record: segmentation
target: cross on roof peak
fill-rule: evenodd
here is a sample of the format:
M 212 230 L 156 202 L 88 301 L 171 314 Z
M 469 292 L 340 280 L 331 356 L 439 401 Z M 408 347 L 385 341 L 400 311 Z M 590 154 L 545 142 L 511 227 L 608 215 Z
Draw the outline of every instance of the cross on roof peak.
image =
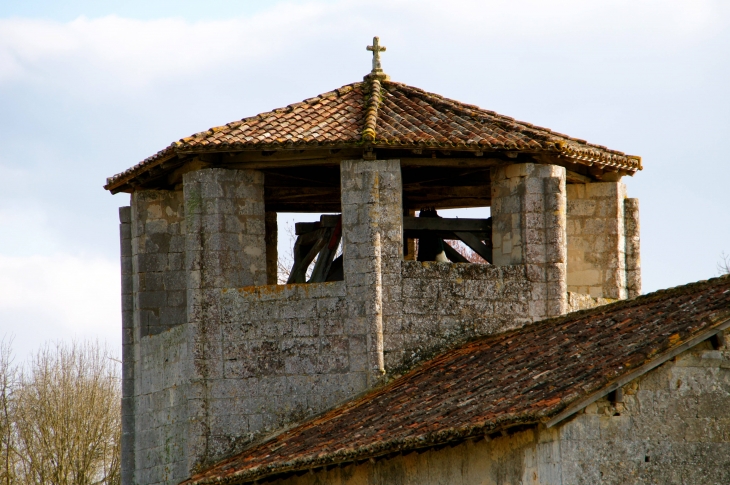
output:
M 386 47 L 380 45 L 379 41 L 379 37 L 375 36 L 373 39 L 373 45 L 369 45 L 366 49 L 373 52 L 372 67 L 371 74 L 383 74 L 383 72 L 380 60 L 380 52 L 386 51 Z

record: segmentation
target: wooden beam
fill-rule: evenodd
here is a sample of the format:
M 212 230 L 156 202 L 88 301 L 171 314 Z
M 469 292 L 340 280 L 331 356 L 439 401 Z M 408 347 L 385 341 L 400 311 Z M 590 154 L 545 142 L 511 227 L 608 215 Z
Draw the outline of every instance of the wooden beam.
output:
M 264 187 L 265 199 L 267 203 L 290 203 L 299 201 L 305 203 L 309 202 L 320 203 L 327 202 L 339 205 L 341 197 L 340 188 L 320 187 Z
M 620 181 L 622 177 L 622 173 L 620 171 L 616 170 L 607 170 L 602 176 L 601 180 L 605 182 L 618 182 Z
M 290 201 L 280 202 L 267 200 L 265 204 L 265 210 L 277 212 L 304 213 L 337 213 L 341 212 L 341 206 L 339 201 L 333 202 L 320 201 L 320 202 L 307 200 L 299 201 Z
M 304 168 L 292 167 L 287 169 L 267 169 L 261 170 L 265 176 L 265 187 L 325 187 L 340 188 L 340 178 L 339 167 L 310 167 Z
M 340 224 L 341 218 L 341 214 L 334 215 L 322 214 L 319 222 L 303 222 L 295 223 L 295 235 L 303 235 L 314 231 L 321 228 L 335 228 Z
M 309 283 L 315 283 L 324 282 L 330 272 L 334 258 L 340 243 L 342 235 L 341 215 L 336 216 L 321 216 L 324 217 L 335 218 L 338 222 L 334 228 L 328 230 L 327 234 L 329 234 L 330 238 L 327 244 L 323 247 L 318 256 L 310 278 Z
M 491 228 L 487 219 L 446 218 L 416 217 L 403 217 L 403 224 L 404 230 L 423 230 L 434 231 L 465 232 L 488 232 Z
M 460 239 L 486 260 L 488 255 L 486 251 L 486 247 L 481 241 L 491 235 L 488 219 L 424 218 L 403 216 L 404 233 L 418 237 L 425 235 L 435 235 L 449 239 Z M 300 222 L 295 224 L 295 235 L 301 235 L 309 234 L 322 228 L 334 228 L 339 224 L 340 215 L 333 215 L 325 214 L 320 217 L 320 222 Z M 478 250 L 471 246 L 477 246 Z
M 293 160 L 275 160 L 277 159 L 243 162 L 226 162 L 222 165 L 227 168 L 236 169 L 264 169 L 281 168 L 307 166 L 333 166 L 338 167 L 342 158 L 315 158 L 317 159 Z
M 464 197 L 487 198 L 491 198 L 491 183 L 487 182 L 483 184 L 478 183 L 478 181 L 461 179 L 454 179 L 450 181 L 441 181 L 438 183 L 407 183 L 403 184 L 403 193 L 413 196 L 420 196 L 436 195 L 444 197 L 454 197 L 459 196 Z
M 306 283 L 306 271 L 311 263 L 317 255 L 328 243 L 335 228 L 320 228 L 322 229 L 302 235 L 297 238 L 294 247 L 294 262 L 287 284 Z
M 485 245 L 475 234 L 468 232 L 455 232 L 455 235 L 462 241 L 471 249 L 475 252 L 487 262 L 492 263 L 492 248 Z
M 362 149 L 344 149 L 333 154 L 329 148 L 310 148 L 305 150 L 299 149 L 284 149 L 266 152 L 259 150 L 250 150 L 231 153 L 221 161 L 225 164 L 233 164 L 268 163 L 275 164 L 278 162 L 298 162 L 310 160 L 337 160 L 350 159 L 357 159 L 362 158 Z
M 604 172 L 603 168 L 599 166 L 591 166 L 588 170 L 589 174 L 596 178 L 600 180 L 603 176 Z
M 566 181 L 570 183 L 581 183 L 583 184 L 595 182 L 596 181 L 591 178 L 581 174 L 568 170 L 566 170 Z
M 485 167 L 490 167 L 505 163 L 505 161 L 497 158 L 483 158 L 400 158 L 401 166 L 404 167 Z
M 181 165 L 171 171 L 167 176 L 167 180 L 168 184 L 173 185 L 182 182 L 183 175 L 189 172 L 211 167 L 211 163 L 203 160 L 197 157 L 187 160 L 181 160 Z
M 363 159 L 362 151 L 355 153 L 351 153 L 344 151 L 333 154 L 328 153 L 305 153 L 298 156 L 293 154 L 278 156 L 274 154 L 270 156 L 244 156 L 234 155 L 228 159 L 224 158 L 221 162 L 223 166 L 231 168 L 244 168 L 257 169 L 278 168 L 298 166 L 312 166 L 316 165 L 327 166 L 338 166 L 342 160 Z M 488 168 L 505 162 L 504 160 L 493 158 L 408 158 L 395 155 L 389 157 L 377 156 L 378 151 L 374 150 L 378 159 L 393 158 L 399 159 L 402 167 L 449 167 L 472 168 Z
M 415 239 L 407 237 L 404 232 L 404 260 L 411 261 L 416 261 L 416 248 Z M 404 207 L 403 217 L 415 217 L 415 210 Z
M 317 227 L 314 231 L 308 231 L 298 235 L 297 243 L 304 246 L 310 246 L 316 243 L 320 239 L 323 232 L 319 229 L 325 229 L 321 227 Z
M 477 208 L 488 207 L 491 205 L 491 199 L 463 198 L 439 198 L 433 197 L 428 199 L 412 199 L 404 198 L 404 207 L 415 209 L 420 209 L 426 207 L 433 207 L 437 209 Z
M 403 185 L 407 187 L 430 186 L 480 186 L 490 187 L 491 181 L 490 169 L 482 167 L 470 168 L 444 167 L 407 167 L 402 170 L 402 175 Z
M 267 285 L 275 285 L 278 281 L 278 236 L 277 213 L 269 211 L 265 213 L 265 235 L 266 259 L 266 263 Z
M 404 237 L 409 238 L 419 239 L 423 237 L 435 237 L 446 240 L 461 240 L 456 234 L 455 232 L 449 231 L 433 230 L 435 231 L 425 230 L 404 230 Z M 470 232 L 480 240 L 486 240 L 491 236 L 491 232 Z
M 417 186 L 407 185 L 403 187 L 403 198 L 412 204 L 422 204 L 423 207 L 429 207 L 428 201 L 447 201 L 455 199 L 479 201 L 491 201 L 491 191 L 489 186 Z

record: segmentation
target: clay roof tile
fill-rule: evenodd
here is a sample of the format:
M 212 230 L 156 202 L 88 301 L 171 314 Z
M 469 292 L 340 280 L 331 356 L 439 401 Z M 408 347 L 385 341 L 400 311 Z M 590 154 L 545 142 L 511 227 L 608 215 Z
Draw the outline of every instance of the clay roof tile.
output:
M 583 140 L 573 138 L 469 104 L 462 103 L 400 83 L 379 80 L 380 95 L 371 107 L 372 119 L 368 121 L 366 115 L 376 80 L 368 80 L 345 86 L 298 103 L 220 126 L 183 138 L 131 168 L 108 179 L 106 189 L 115 191 L 146 171 L 173 156 L 181 149 L 186 153 L 210 149 L 212 143 L 217 151 L 285 148 L 292 137 L 300 139 L 312 127 L 319 127 L 322 131 L 304 140 L 313 148 L 334 143 L 360 147 L 366 125 L 372 127 L 374 135 L 367 138 L 374 147 L 396 145 L 402 148 L 425 146 L 461 150 L 503 149 L 553 152 L 573 162 L 599 166 L 608 165 L 632 173 L 642 168 L 640 159 L 599 145 L 592 145 Z

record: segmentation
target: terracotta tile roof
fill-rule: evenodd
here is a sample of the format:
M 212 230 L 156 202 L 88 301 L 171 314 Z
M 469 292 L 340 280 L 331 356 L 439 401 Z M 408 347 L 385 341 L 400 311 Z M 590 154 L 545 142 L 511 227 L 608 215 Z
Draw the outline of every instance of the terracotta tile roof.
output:
M 368 77 L 365 82 L 358 82 L 286 107 L 216 127 L 180 140 L 124 172 L 107 179 L 106 189 L 110 190 L 153 167 L 179 154 L 252 150 L 363 147 L 403 149 L 431 148 L 444 150 L 549 152 L 577 163 L 617 168 L 632 174 L 641 168 L 640 158 L 574 138 L 434 94 L 404 84 Z
M 688 347 L 696 344 L 730 325 L 730 276 L 687 285 L 536 323 L 514 331 L 477 339 L 438 356 L 384 387 L 280 434 L 208 469 L 184 483 L 188 485 L 245 483 L 257 479 L 330 465 L 362 461 L 399 452 L 454 443 L 514 426 L 546 422 L 571 406 L 627 377 L 633 378 Z

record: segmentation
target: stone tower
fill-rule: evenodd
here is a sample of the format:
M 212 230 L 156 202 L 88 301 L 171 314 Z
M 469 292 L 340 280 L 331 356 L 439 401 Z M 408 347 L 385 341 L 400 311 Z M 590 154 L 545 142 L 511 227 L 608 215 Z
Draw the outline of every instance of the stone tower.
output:
M 131 193 L 131 205 L 120 209 L 123 318 L 123 484 L 174 484 L 186 478 L 195 469 L 234 452 L 263 436 L 379 385 L 441 349 L 472 336 L 493 333 L 611 299 L 630 298 L 640 293 L 638 201 L 627 197 L 621 178 L 642 169 L 639 159 L 389 80 L 378 63 L 364 80 L 298 103 L 186 137 L 106 182 L 107 191 Z M 277 285 L 277 212 L 329 213 L 319 221 L 297 227 L 296 263 L 304 269 L 319 254 L 313 278 Z M 414 241 L 426 238 L 460 239 L 492 264 L 469 264 L 445 248 L 451 262 L 416 261 Z M 418 209 L 490 207 L 492 220 L 415 218 Z M 334 258 L 341 237 L 342 259 Z

